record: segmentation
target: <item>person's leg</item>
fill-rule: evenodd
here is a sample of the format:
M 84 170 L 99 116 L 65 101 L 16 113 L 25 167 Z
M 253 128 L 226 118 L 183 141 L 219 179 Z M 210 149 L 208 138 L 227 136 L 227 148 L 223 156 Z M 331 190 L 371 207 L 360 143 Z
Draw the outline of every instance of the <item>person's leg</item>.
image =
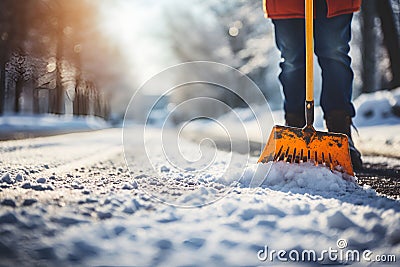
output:
M 287 125 L 297 127 L 301 127 L 305 125 L 304 111 L 305 93 L 305 41 L 304 32 L 305 28 L 303 19 L 282 19 L 278 20 L 272 20 L 275 27 L 275 38 L 277 47 L 281 53 L 281 61 L 280 65 L 281 71 L 279 78 L 283 88 L 284 98 L 284 105 L 285 117 Z
M 355 114 L 355 110 L 351 100 L 352 96 L 353 72 L 351 68 L 351 59 L 348 54 L 350 49 L 349 43 L 351 38 L 351 28 L 352 14 L 347 14 L 338 16 L 331 18 L 326 18 L 327 8 L 325 0 L 316 0 L 316 12 L 317 17 L 315 21 L 315 52 L 318 58 L 318 61 L 322 70 L 322 89 L 320 103 L 326 117 L 333 111 L 339 110 L 344 112 L 352 118 Z
M 355 115 L 355 110 L 351 100 L 352 96 L 353 72 L 351 68 L 351 59 L 348 54 L 350 49 L 349 43 L 351 38 L 351 28 L 352 14 L 341 15 L 331 18 L 326 18 L 327 8 L 325 0 L 316 0 L 316 9 L 317 17 L 315 21 L 315 35 L 314 39 L 315 45 L 315 50 L 322 72 L 322 89 L 320 101 L 327 127 L 330 132 L 343 133 L 349 137 L 350 153 L 354 170 L 362 168 L 361 154 L 355 147 L 352 140 L 351 131 L 352 119 Z

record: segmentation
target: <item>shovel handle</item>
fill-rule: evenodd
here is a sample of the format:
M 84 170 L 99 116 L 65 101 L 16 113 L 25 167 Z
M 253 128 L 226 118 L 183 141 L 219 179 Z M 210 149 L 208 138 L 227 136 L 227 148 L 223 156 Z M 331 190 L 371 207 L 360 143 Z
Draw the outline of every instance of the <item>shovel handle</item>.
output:
M 305 30 L 306 54 L 306 122 L 307 126 L 312 126 L 314 121 L 314 103 L 313 86 L 314 88 L 313 79 L 313 50 L 314 52 L 313 43 L 313 18 L 314 20 L 313 11 L 313 0 L 305 0 Z

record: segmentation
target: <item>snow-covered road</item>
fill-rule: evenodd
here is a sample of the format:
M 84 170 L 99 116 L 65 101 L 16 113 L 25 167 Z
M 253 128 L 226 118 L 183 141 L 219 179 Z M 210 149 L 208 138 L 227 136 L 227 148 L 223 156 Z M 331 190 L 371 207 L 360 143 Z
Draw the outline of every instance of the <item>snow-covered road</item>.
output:
M 351 255 L 359 253 L 361 262 L 366 263 L 380 255 L 389 260 L 393 255 L 400 261 L 400 206 L 398 201 L 379 196 L 373 190 L 342 179 L 340 174 L 313 166 L 280 163 L 258 166 L 253 163 L 257 158 L 249 158 L 246 166 L 235 164 L 226 169 L 226 161 L 233 156 L 240 160 L 236 153 L 218 152 L 206 169 L 196 172 L 196 167 L 174 168 L 174 159 L 166 163 L 151 136 L 157 136 L 157 129 L 151 130 L 146 143 L 152 154 L 152 162 L 155 172 L 145 164 L 147 157 L 139 148 L 143 141 L 141 130 L 133 131 L 129 148 L 136 153 L 128 160 L 129 170 L 124 160 L 121 129 L 109 129 L 100 131 L 5 142 L 0 143 L 0 265 L 42 266 L 101 265 L 165 266 L 246 266 L 286 264 L 283 259 L 302 261 L 302 255 L 307 254 L 307 259 L 319 263 L 355 262 Z M 199 145 L 185 142 L 179 152 L 196 159 Z M 173 204 L 169 205 L 156 200 L 152 195 Z M 279 249 L 288 253 L 278 259 Z

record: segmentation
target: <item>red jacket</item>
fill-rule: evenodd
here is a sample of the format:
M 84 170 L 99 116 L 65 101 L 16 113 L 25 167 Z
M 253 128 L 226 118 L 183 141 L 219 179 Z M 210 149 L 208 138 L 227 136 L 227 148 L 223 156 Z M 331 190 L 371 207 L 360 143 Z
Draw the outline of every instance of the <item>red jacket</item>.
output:
M 263 0 L 263 5 L 264 11 L 267 17 L 274 19 L 302 18 L 304 18 L 304 12 L 305 0 Z M 327 16 L 328 18 L 343 14 L 351 13 L 360 10 L 361 0 L 327 0 L 328 12 Z

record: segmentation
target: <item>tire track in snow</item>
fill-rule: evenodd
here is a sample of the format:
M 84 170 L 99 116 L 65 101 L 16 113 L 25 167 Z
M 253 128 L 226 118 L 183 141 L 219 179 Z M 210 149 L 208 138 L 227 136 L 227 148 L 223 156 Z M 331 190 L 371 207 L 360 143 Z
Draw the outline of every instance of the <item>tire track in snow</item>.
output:
M 21 140 L 4 142 L 2 145 L 2 152 L 0 156 L 0 161 L 5 169 L 16 170 L 25 170 L 25 174 L 30 173 L 34 176 L 52 175 L 55 173 L 64 173 L 73 170 L 78 167 L 87 167 L 97 162 L 107 160 L 119 154 L 122 154 L 122 142 L 120 136 L 120 130 L 116 129 L 111 129 L 93 133 L 77 133 L 51 137 Z

